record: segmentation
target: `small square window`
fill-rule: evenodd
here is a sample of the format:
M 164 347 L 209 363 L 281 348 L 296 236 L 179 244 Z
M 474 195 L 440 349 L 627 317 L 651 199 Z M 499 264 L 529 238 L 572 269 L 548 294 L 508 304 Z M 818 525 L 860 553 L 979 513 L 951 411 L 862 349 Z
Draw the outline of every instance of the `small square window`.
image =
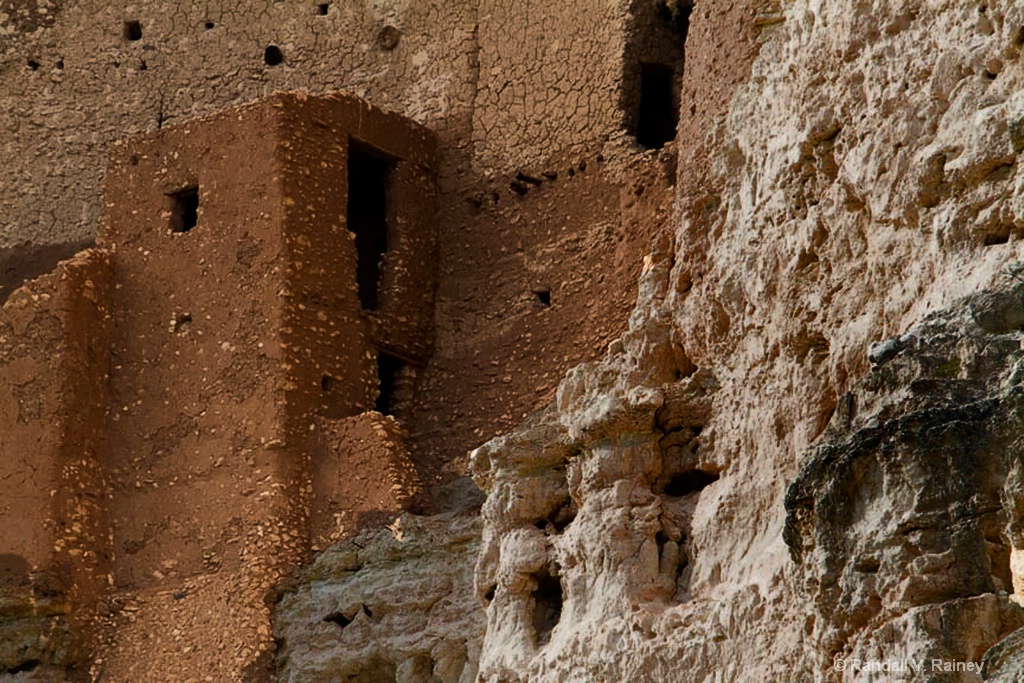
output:
M 136 20 L 129 21 L 125 21 L 123 31 L 124 38 L 129 41 L 139 41 L 142 37 L 142 29 L 140 21 Z
M 171 232 L 176 233 L 186 233 L 196 227 L 198 220 L 198 211 L 200 202 L 198 186 L 192 186 L 168 195 L 171 201 Z

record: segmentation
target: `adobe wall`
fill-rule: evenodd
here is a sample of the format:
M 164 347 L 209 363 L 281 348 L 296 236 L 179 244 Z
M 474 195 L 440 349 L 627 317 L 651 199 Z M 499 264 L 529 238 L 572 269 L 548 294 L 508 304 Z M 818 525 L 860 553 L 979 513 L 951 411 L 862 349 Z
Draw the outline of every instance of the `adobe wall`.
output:
M 373 410 L 347 418 L 318 420 L 311 450 L 310 481 L 312 491 L 310 503 L 310 543 L 314 551 L 324 550 L 332 543 L 352 534 L 356 530 L 385 526 L 394 520 L 396 510 L 410 510 L 418 514 L 424 509 L 426 499 L 419 477 L 409 458 L 405 434 L 393 416 L 383 416 Z
M 508 168 L 509 162 L 523 164 L 547 162 L 553 153 L 577 152 L 612 132 L 620 125 L 619 94 L 626 14 L 625 2 L 597 3 L 587 0 L 553 3 L 542 0 L 508 3 L 497 0 L 482 0 L 478 9 L 479 72 L 473 117 L 474 154 L 484 167 Z
M 284 286 L 279 293 L 282 308 L 281 343 L 286 355 L 287 442 L 295 446 L 309 478 L 309 536 L 313 549 L 320 549 L 331 539 L 354 530 L 363 513 L 390 511 L 421 505 L 418 477 L 410 465 L 402 433 L 393 418 L 371 413 L 381 390 L 377 364 L 383 350 L 422 366 L 432 350 L 438 243 L 435 221 L 435 137 L 426 129 L 343 94 L 314 99 L 288 93 L 272 97 L 278 118 L 280 183 L 282 191 L 286 254 Z M 362 144 L 392 159 L 387 182 L 387 249 L 381 259 L 376 309 L 363 309 L 356 286 L 359 255 L 348 216 L 348 170 L 352 144 Z M 395 415 L 404 413 L 404 403 L 395 404 Z M 358 479 L 358 492 L 351 486 Z
M 322 93 L 342 89 L 435 128 L 453 150 L 455 139 L 466 134 L 473 95 L 475 6 L 470 3 L 431 2 L 331 3 L 326 15 L 319 15 L 317 2 L 266 3 L 262 0 L 177 4 L 173 13 L 159 0 L 136 2 L 130 9 L 104 1 L 6 0 L 0 6 L 0 29 L 10 32 L 0 44 L 0 124 L 3 128 L 0 156 L 13 168 L 0 199 L 0 248 L 30 240 L 34 244 L 60 243 L 96 237 L 101 213 L 100 187 L 110 147 L 120 139 L 261 98 L 277 90 L 305 90 Z M 274 67 L 264 63 L 264 50 L 272 44 L 282 49 L 284 61 Z M 399 40 L 388 50 L 378 38 L 386 25 L 398 28 Z M 134 41 L 125 38 L 125 21 L 140 22 L 142 37 Z
M 89 648 L 91 605 L 106 587 L 112 556 L 107 530 L 108 490 L 100 462 L 104 441 L 109 338 L 108 303 L 111 281 L 110 255 L 91 249 L 23 289 L 0 309 L 0 453 L 0 480 L 4 489 L 0 501 L 0 608 L 0 670 L 75 667 Z
M 4 122 L 0 158 L 11 161 L 10 191 L 0 196 L 0 249 L 22 243 L 55 244 L 94 238 L 101 212 L 99 191 L 107 154 L 116 140 L 288 89 L 321 93 L 343 89 L 435 129 L 445 151 L 443 176 L 465 173 L 475 157 L 477 171 L 487 173 L 548 159 L 552 153 L 578 151 L 579 145 L 606 137 L 620 128 L 619 91 L 627 16 L 625 0 L 596 7 L 584 0 L 567 3 L 430 2 L 397 1 L 382 3 L 219 1 L 178 6 L 172 13 L 158 0 L 142 0 L 127 8 L 98 0 L 4 0 L 0 5 L 0 28 L 7 34 L 0 46 L 0 118 Z M 284 61 L 272 66 L 264 62 L 268 46 L 279 47 Z M 125 22 L 138 21 L 141 35 L 136 41 L 127 37 Z
M 542 403 L 566 368 L 598 354 L 626 320 L 639 261 L 654 227 L 649 219 L 633 230 L 620 218 L 618 204 L 630 201 L 620 167 L 603 171 L 597 156 L 634 158 L 626 132 L 634 123 L 636 62 L 642 58 L 667 60 L 664 31 L 658 33 L 653 3 L 615 1 L 596 8 L 591 2 L 551 3 L 444 2 L 330 3 L 322 16 L 317 3 L 216 3 L 189 7 L 169 16 L 159 2 L 138 2 L 130 14 L 94 0 L 53 4 L 46 13 L 7 21 L 15 30 L 3 49 L 0 107 L 13 131 L 0 142 L 0 156 L 17 160 L 14 191 L 0 194 L 0 246 L 28 240 L 47 244 L 92 238 L 98 225 L 100 180 L 106 152 L 115 140 L 288 88 L 320 92 L 342 88 L 430 127 L 438 136 L 439 273 L 438 346 L 433 364 L 407 380 L 406 398 L 395 410 L 425 441 L 410 439 L 425 477 Z M 535 310 L 533 288 L 554 286 L 552 312 Z M 616 262 L 600 283 L 579 277 L 581 268 Z M 265 47 L 279 45 L 284 61 L 272 67 L 264 62 Z M 124 32 L 126 20 L 139 20 L 142 38 L 129 41 Z M 514 179 L 520 172 L 543 181 L 540 187 Z M 562 247 L 578 242 L 586 246 L 570 257 Z M 599 312 L 587 301 L 615 302 Z M 493 363 L 508 363 L 508 372 L 495 373 Z M 410 355 L 421 362 L 427 354 L 421 347 Z M 82 106 L 69 112 L 66 101 Z
M 637 293 L 636 278 L 652 239 L 671 214 L 671 190 L 675 174 L 675 148 L 643 152 L 624 145 L 607 145 L 585 154 L 528 170 L 535 184 L 504 175 L 447 207 L 442 215 L 451 229 L 442 245 L 434 354 L 423 373 L 410 421 L 410 448 L 428 482 L 442 487 L 464 473 L 467 451 L 519 423 L 528 413 L 549 402 L 561 377 L 575 364 L 600 357 L 625 326 Z M 445 505 L 443 489 L 437 492 L 439 505 Z M 538 294 L 546 292 L 550 303 L 546 305 Z
M 433 212 L 433 137 L 428 131 L 344 94 L 316 100 L 299 95 L 277 95 L 262 102 L 136 138 L 119 146 L 107 177 L 105 243 L 116 249 L 109 442 L 104 456 L 110 476 L 114 553 L 114 605 L 94 668 L 120 680 L 138 679 L 172 666 L 186 650 L 188 676 L 211 675 L 220 681 L 264 675 L 270 651 L 268 602 L 274 585 L 304 560 L 317 540 L 354 529 L 360 514 L 408 507 L 418 486 L 397 429 L 382 418 L 351 422 L 375 404 L 377 347 L 390 342 L 406 353 L 424 353 L 433 320 L 434 258 L 416 258 L 436 252 Z M 360 140 L 395 158 L 392 244 L 381 280 L 379 310 L 363 311 L 356 295 L 356 247 L 346 224 L 348 140 Z M 187 189 L 198 197 L 194 226 L 175 200 Z M 338 496 L 361 476 L 360 497 Z
M 183 648 L 191 647 L 198 657 L 207 649 L 229 651 L 209 672 L 217 678 L 235 675 L 254 658 L 261 645 L 262 598 L 285 564 L 297 562 L 303 553 L 302 522 L 290 518 L 296 484 L 286 437 L 285 375 L 279 369 L 288 359 L 277 335 L 283 316 L 277 297 L 284 286 L 283 194 L 276 176 L 277 122 L 270 107 L 255 107 L 120 145 L 108 172 L 105 195 L 108 208 L 104 241 L 116 248 L 110 419 L 107 464 L 111 480 L 112 532 L 116 555 L 113 602 L 130 610 L 114 611 L 96 666 L 118 679 L 144 678 L 147 671 L 173 667 Z M 199 187 L 199 223 L 187 233 L 172 233 L 172 202 L 168 195 L 188 187 Z
M 290 95 L 276 95 L 280 141 L 278 160 L 287 248 L 286 289 L 280 293 L 285 302 L 282 341 L 291 354 L 289 402 L 296 407 L 295 419 L 301 421 L 317 412 L 343 418 L 372 408 L 376 394 L 376 346 L 425 362 L 432 345 L 434 291 L 437 285 L 434 180 L 435 142 L 432 133 L 353 98 L 338 94 L 323 99 Z M 394 159 L 388 181 L 387 249 L 381 258 L 377 307 L 372 311 L 362 310 L 356 287 L 357 249 L 347 218 L 349 142 L 360 142 Z M 332 388 L 322 386 L 328 377 Z
M 500 3 L 366 3 L 365 9 L 330 2 L 325 16 L 314 2 L 191 7 L 168 16 L 160 3 L 142 1 L 130 17 L 92 0 L 34 15 L 39 31 L 19 17 L 15 36 L 0 48 L 0 111 L 12 134 L 0 140 L 0 155 L 12 160 L 14 190 L 0 196 L 0 245 L 90 240 L 99 224 L 101 167 L 115 140 L 145 130 L 157 135 L 117 146 L 107 180 L 111 239 L 119 244 L 110 428 L 116 592 L 99 606 L 107 627 L 97 668 L 118 681 L 201 661 L 215 679 L 257 675 L 269 645 L 264 599 L 274 579 L 308 549 L 334 538 L 358 515 L 347 504 L 353 487 L 337 467 L 347 462 L 384 467 L 386 490 L 368 492 L 374 507 L 444 509 L 458 505 L 447 485 L 465 477 L 465 454 L 549 400 L 564 373 L 579 362 L 599 357 L 626 326 L 643 255 L 668 218 L 676 163 L 674 147 L 646 152 L 631 145 L 628 67 L 650 28 L 623 3 L 518 4 L 513 13 Z M 323 92 L 341 87 L 424 124 L 438 136 L 437 163 L 397 163 L 395 199 L 418 197 L 412 212 L 388 216 L 393 225 L 422 221 L 437 207 L 438 244 L 398 241 L 385 262 L 381 309 L 373 316 L 353 315 L 353 292 L 335 286 L 353 268 L 345 230 L 335 231 L 346 178 L 317 176 L 320 162 L 330 168 L 346 152 L 330 113 L 295 112 L 302 96 L 277 97 L 277 113 L 264 106 L 259 122 L 236 120 L 248 109 L 230 110 L 195 125 L 172 125 L 285 88 Z M 396 382 L 395 424 L 358 416 L 373 404 L 376 346 L 392 349 L 409 363 Z M 212 172 L 217 183 L 201 182 L 200 225 L 188 235 L 168 235 L 167 195 Z M 267 66 L 263 49 L 279 45 L 284 62 Z M 139 18 L 142 38 L 126 38 L 124 20 Z M 202 235 L 202 224 L 225 226 L 215 241 Z M 433 288 L 437 282 L 436 310 L 428 314 L 424 298 Z M 387 464 L 402 461 L 408 449 L 417 471 Z M 289 239 L 276 238 L 284 224 L 297 226 Z M 350 438 L 363 443 L 355 452 L 343 448 Z M 308 465 L 314 476 L 307 486 L 301 474 Z

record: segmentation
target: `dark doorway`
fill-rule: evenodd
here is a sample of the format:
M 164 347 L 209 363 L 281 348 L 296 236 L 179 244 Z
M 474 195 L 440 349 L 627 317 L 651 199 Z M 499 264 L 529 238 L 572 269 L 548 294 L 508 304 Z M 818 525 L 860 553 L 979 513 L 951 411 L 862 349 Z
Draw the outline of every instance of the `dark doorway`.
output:
M 388 226 L 387 222 L 389 177 L 394 164 L 393 160 L 374 149 L 355 141 L 350 141 L 348 156 L 348 185 L 347 228 L 354 233 L 357 256 L 356 279 L 360 304 L 364 310 L 376 310 L 378 306 L 381 269 L 381 259 L 388 248 Z
M 377 362 L 379 393 L 375 403 L 375 410 L 383 415 L 393 415 L 395 406 L 395 399 L 396 387 L 400 373 L 406 365 L 404 361 L 395 356 L 383 351 L 379 351 Z
M 678 111 L 674 90 L 674 67 L 656 63 L 641 63 L 639 112 L 637 116 L 636 135 L 637 142 L 644 147 L 650 149 L 660 148 L 675 138 L 678 121 Z

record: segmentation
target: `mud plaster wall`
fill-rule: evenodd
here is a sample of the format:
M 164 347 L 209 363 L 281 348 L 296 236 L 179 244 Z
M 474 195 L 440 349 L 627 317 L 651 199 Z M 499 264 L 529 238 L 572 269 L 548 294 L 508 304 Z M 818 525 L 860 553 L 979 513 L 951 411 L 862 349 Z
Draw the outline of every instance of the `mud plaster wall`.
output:
M 319 14 L 319 3 L 251 0 L 174 5 L 148 0 L 125 7 L 95 0 L 5 0 L 0 7 L 0 116 L 4 132 L 0 155 L 11 167 L 0 192 L 0 248 L 27 242 L 44 245 L 94 238 L 100 213 L 98 191 L 109 146 L 118 139 L 283 90 L 306 89 L 314 93 L 343 89 L 430 126 L 438 133 L 447 159 L 443 176 L 466 164 L 475 145 L 482 170 L 507 168 L 527 159 L 535 161 L 612 132 L 618 125 L 616 85 L 620 77 L 624 12 L 619 3 L 513 4 L 482 2 L 328 2 L 326 15 Z M 272 67 L 264 63 L 264 51 L 270 44 L 280 48 L 284 62 Z M 131 41 L 125 34 L 125 21 L 138 21 L 142 37 Z
M 358 137 L 429 175 L 434 147 L 430 132 L 346 96 L 313 101 L 301 96 L 274 96 L 261 103 L 170 128 L 120 145 L 107 178 L 108 225 L 102 241 L 117 250 L 109 448 L 106 455 L 112 482 L 115 600 L 132 607 L 109 618 L 94 669 L 129 679 L 168 665 L 181 650 L 204 659 L 226 649 L 233 654 L 205 667 L 224 679 L 243 678 L 263 668 L 270 641 L 266 592 L 304 559 L 319 520 L 338 510 L 354 515 L 362 504 L 400 509 L 413 484 L 400 440 L 370 433 L 358 463 L 359 443 L 339 443 L 329 418 L 355 415 L 373 406 L 376 329 L 355 297 L 355 251 L 344 220 L 347 139 Z M 422 348 L 431 321 L 431 280 L 419 266 L 387 273 L 384 290 L 392 298 L 407 290 L 419 294 L 392 308 L 384 297 L 382 330 Z M 431 182 L 423 193 L 395 203 L 396 230 L 414 234 L 404 241 L 430 252 L 435 240 L 431 221 L 433 213 Z M 337 485 L 309 473 L 313 457 L 336 467 L 336 476 L 358 477 L 355 465 L 369 466 L 368 500 L 323 501 Z M 184 188 L 197 188 L 199 200 L 196 226 L 178 233 L 173 196 Z M 308 526 L 310 499 L 324 503 L 314 516 L 314 530 Z M 175 637 L 151 641 L 160 621 Z M 334 377 L 336 397 L 324 396 L 324 376 Z M 395 254 L 412 262 L 408 246 L 398 239 Z M 374 451 L 385 440 L 391 450 Z
M 115 567 L 111 616 L 95 667 L 115 677 L 134 678 L 155 666 L 168 667 L 185 646 L 201 657 L 207 648 L 229 651 L 210 671 L 217 677 L 236 676 L 264 645 L 262 597 L 284 567 L 302 555 L 301 519 L 293 518 L 295 453 L 287 450 L 285 384 L 280 367 L 288 358 L 277 337 L 283 314 L 277 293 L 284 286 L 283 197 L 276 175 L 277 137 L 273 108 L 263 106 L 243 116 L 227 112 L 213 125 L 169 129 L 157 138 L 133 140 L 121 149 L 107 178 L 108 232 L 104 238 L 117 248 L 108 454 Z M 169 194 L 191 186 L 199 187 L 200 213 L 196 227 L 186 233 L 173 233 Z M 175 637 L 150 642 L 158 621 L 175 632 Z
M 580 0 L 556 4 L 540 0 L 512 3 L 483 0 L 478 7 L 479 74 L 473 117 L 474 152 L 483 166 L 501 168 L 511 160 L 534 164 L 551 158 L 551 152 L 575 151 L 585 144 L 613 131 L 621 123 L 618 101 L 625 36 L 624 25 L 627 15 L 623 3 Z
M 672 150 L 645 152 L 611 147 L 605 151 L 561 159 L 529 170 L 539 184 L 518 183 L 520 193 L 509 188 L 515 177 L 502 177 L 449 206 L 445 218 L 453 228 L 442 245 L 434 353 L 423 374 L 410 418 L 410 448 L 421 469 L 437 481 L 448 481 L 463 467 L 466 451 L 518 423 L 526 414 L 549 401 L 560 377 L 575 363 L 599 357 L 624 325 L 636 296 L 636 276 L 652 238 L 669 215 L 675 156 Z M 537 292 L 546 292 L 551 305 L 544 304 Z
M 608 174 L 595 160 L 607 143 L 628 147 L 621 134 L 628 117 L 619 109 L 628 31 L 633 30 L 626 3 L 513 4 L 490 2 L 330 2 L 324 16 L 315 2 L 190 4 L 169 11 L 164 3 L 141 2 L 129 10 L 93 0 L 48 4 L 45 13 L 23 3 L 6 3 L 0 41 L 0 155 L 13 170 L 0 179 L 0 246 L 13 245 L 0 265 L 13 285 L 28 254 L 52 244 L 75 243 L 39 260 L 65 255 L 97 233 L 100 213 L 99 187 L 108 150 L 115 140 L 289 88 L 320 92 L 342 88 L 427 125 L 438 134 L 440 273 L 444 279 L 436 326 L 441 332 L 436 379 L 425 378 L 419 398 L 432 406 L 410 418 L 438 435 L 434 442 L 416 446 L 426 464 L 459 456 L 532 407 L 572 363 L 596 356 L 625 320 L 633 294 L 639 254 L 645 252 L 653 221 L 619 218 L 617 206 L 634 200 L 618 194 L 626 182 L 619 166 Z M 545 181 L 525 199 L 508 188 L 519 170 Z M 555 310 L 534 316 L 532 288 L 552 286 Z M 473 205 L 494 191 L 503 203 L 472 215 Z M 264 49 L 277 44 L 285 60 L 275 67 L 264 64 Z M 139 20 L 142 38 L 132 42 L 123 33 L 125 20 Z M 582 272 L 612 261 L 616 272 L 588 279 Z M 478 404 L 445 412 L 441 403 L 448 399 Z M 496 373 L 506 356 L 518 359 L 509 372 Z M 455 340 L 465 320 L 474 336 Z M 602 314 L 589 302 L 616 301 Z M 552 183 L 539 174 L 546 170 L 560 174 Z M 503 355 L 513 342 L 522 348 Z M 546 341 L 555 328 L 566 330 Z
M 4 617 L 0 667 L 4 671 L 27 660 L 63 666 L 75 663 L 85 643 L 89 619 L 87 608 L 107 586 L 112 554 L 108 538 L 106 481 L 100 465 L 109 357 L 109 298 L 112 273 L 108 254 L 93 250 L 61 265 L 55 272 L 38 280 L 0 308 L 0 420 L 4 425 L 0 445 L 5 457 L 0 465 L 0 482 L 4 490 L 0 536 L 0 612 Z
M 617 232 L 615 212 L 601 214 L 580 202 L 581 212 L 550 213 L 513 224 L 514 214 L 486 212 L 477 219 L 465 219 L 465 200 L 492 181 L 505 200 L 519 200 L 508 188 L 509 173 L 558 171 L 565 198 L 588 196 L 605 208 L 616 203 L 618 177 L 592 192 L 568 181 L 569 169 L 589 159 L 593 176 L 595 154 L 628 124 L 620 100 L 628 43 L 626 32 L 643 23 L 631 20 L 627 2 L 519 3 L 330 2 L 325 16 L 314 2 L 192 4 L 169 11 L 163 3 L 141 2 L 127 9 L 89 0 L 35 5 L 8 2 L 1 16 L 6 33 L 0 41 L 0 125 L 7 127 L 0 150 L 14 171 L 0 180 L 0 246 L 22 245 L 8 256 L 22 258 L 36 244 L 78 242 L 92 238 L 99 228 L 99 185 L 112 141 L 284 89 L 331 90 L 343 88 L 429 126 L 439 135 L 442 273 L 459 271 L 460 303 L 468 318 L 491 319 L 496 339 L 475 338 L 488 347 L 507 346 L 513 324 L 503 323 L 512 295 L 476 300 L 476 291 L 490 279 L 492 269 L 480 267 L 477 284 L 464 277 L 465 267 L 496 252 L 494 222 L 509 249 L 526 248 L 530 269 L 566 266 L 564 275 L 541 273 L 557 289 L 580 264 L 559 256 L 560 241 L 586 240 L 592 264 L 609 258 L 623 262 L 618 238 L 636 236 L 634 254 L 644 251 L 647 228 Z M 528 348 L 529 354 L 548 364 L 521 385 L 551 389 L 550 380 L 610 337 L 605 333 L 559 350 L 567 362 L 550 363 L 552 349 Z M 636 265 L 585 294 L 628 301 Z M 518 310 L 534 296 L 522 290 L 540 286 L 523 272 L 512 310 Z M 281 48 L 285 60 L 275 67 L 264 64 L 264 49 L 272 44 Z M 521 405 L 504 401 L 493 417 L 521 415 Z M 479 387 L 480 368 L 467 369 L 458 384 Z M 126 39 L 124 22 L 139 21 L 141 39 Z M 565 308 L 557 317 L 568 326 L 575 317 Z M 522 330 L 544 338 L 543 328 Z M 626 319 L 624 308 L 608 324 Z M 471 443 L 464 439 L 456 447 L 460 453 Z M 555 292 L 556 301 L 566 302 L 565 292 Z M 526 204 L 517 213 L 534 211 Z

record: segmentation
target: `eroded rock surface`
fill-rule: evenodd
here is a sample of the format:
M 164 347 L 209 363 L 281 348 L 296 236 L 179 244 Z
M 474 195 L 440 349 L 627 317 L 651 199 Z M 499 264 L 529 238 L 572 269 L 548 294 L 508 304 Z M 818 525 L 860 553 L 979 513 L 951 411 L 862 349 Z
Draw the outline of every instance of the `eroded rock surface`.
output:
M 367 683 L 389 680 L 416 682 L 468 683 L 475 679 L 483 630 L 483 613 L 472 590 L 472 562 L 479 549 L 480 523 L 475 516 L 446 514 L 427 518 L 403 515 L 381 529 L 369 531 L 330 547 L 296 577 L 294 585 L 285 589 L 278 603 L 274 636 L 278 643 L 278 680 L 300 682 L 362 681 Z
M 820 443 L 809 455 L 786 498 L 787 520 L 784 535 L 814 603 L 813 646 L 825 665 L 838 656 L 871 661 L 894 657 L 979 662 L 993 643 L 1024 622 L 1019 596 L 1022 580 L 1015 558 L 1020 555 L 1021 523 L 1020 441 L 1022 405 L 1021 333 L 1014 319 L 1024 308 L 1024 286 L 1009 276 L 999 289 L 983 292 L 929 317 L 889 343 L 893 354 L 875 358 L 871 372 L 843 397 Z
M 1011 598 L 1017 390 L 1013 374 L 1020 345 L 1015 263 L 1021 257 L 1016 128 L 1024 113 L 1019 102 L 1021 9 L 1012 3 L 797 3 L 759 13 L 760 49 L 748 80 L 699 137 L 681 139 L 674 241 L 652 254 L 629 330 L 603 361 L 570 371 L 550 409 L 474 453 L 475 476 L 488 495 L 476 590 L 491 599 L 480 671 L 485 680 L 623 679 L 628 680 L 865 680 L 864 671 L 838 671 L 832 662 L 917 656 L 980 663 L 987 649 L 1019 625 L 1021 614 Z M 687 48 L 693 54 L 709 20 L 698 3 Z M 575 513 L 570 523 L 549 523 L 565 508 Z M 700 77 L 687 67 L 684 92 Z M 958 672 L 954 679 L 978 680 L 975 672 Z

